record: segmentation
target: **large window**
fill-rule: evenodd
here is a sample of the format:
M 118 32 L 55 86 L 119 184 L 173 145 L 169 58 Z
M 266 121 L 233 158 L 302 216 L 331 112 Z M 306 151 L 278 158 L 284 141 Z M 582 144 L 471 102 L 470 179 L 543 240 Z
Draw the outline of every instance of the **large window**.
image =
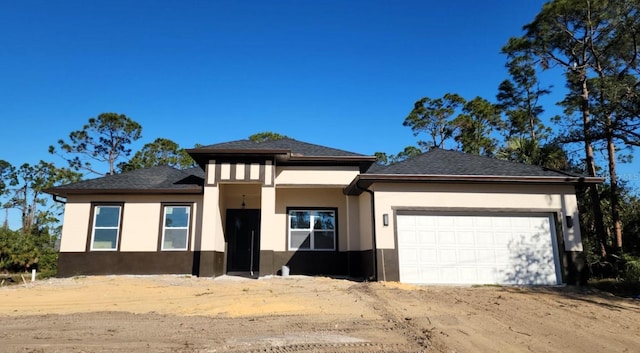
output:
M 315 210 L 291 209 L 288 214 L 289 222 L 289 250 L 336 250 L 336 214 L 335 210 Z
M 172 205 L 170 206 L 164 206 L 163 217 L 162 242 L 162 250 L 188 250 L 190 212 L 190 206 L 184 206 Z
M 96 205 L 94 208 L 94 213 L 91 242 L 91 250 L 107 251 L 112 250 L 117 250 L 120 230 L 121 205 Z

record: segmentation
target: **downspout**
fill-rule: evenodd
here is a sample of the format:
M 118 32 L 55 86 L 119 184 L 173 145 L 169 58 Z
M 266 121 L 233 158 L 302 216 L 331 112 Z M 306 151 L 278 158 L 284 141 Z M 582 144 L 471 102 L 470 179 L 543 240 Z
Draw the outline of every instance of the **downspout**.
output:
M 372 222 L 372 257 L 373 273 L 370 278 L 373 282 L 378 280 L 377 274 L 378 272 L 377 265 L 377 254 L 376 235 L 375 212 L 375 203 L 374 192 L 366 188 L 362 188 L 357 184 L 361 181 L 359 179 L 355 184 L 356 189 L 361 191 L 366 192 L 370 195 L 371 202 Z

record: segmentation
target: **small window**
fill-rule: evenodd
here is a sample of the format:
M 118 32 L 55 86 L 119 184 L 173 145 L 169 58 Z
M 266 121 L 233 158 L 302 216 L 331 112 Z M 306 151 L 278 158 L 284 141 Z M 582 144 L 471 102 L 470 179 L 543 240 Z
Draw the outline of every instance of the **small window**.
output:
M 324 251 L 336 249 L 335 210 L 289 210 L 289 250 L 317 250 Z
M 91 250 L 106 251 L 112 251 L 117 250 L 119 237 L 120 225 L 121 206 L 115 205 L 106 206 L 105 205 L 94 206 L 94 214 L 91 245 Z
M 188 250 L 190 212 L 190 206 L 164 206 L 163 226 L 162 235 L 162 250 Z

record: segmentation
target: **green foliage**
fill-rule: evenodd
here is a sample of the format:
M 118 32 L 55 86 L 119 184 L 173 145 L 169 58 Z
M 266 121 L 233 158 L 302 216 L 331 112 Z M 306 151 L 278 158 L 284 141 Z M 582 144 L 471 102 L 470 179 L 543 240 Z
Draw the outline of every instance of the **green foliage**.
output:
M 395 155 L 389 155 L 383 152 L 377 152 L 374 154 L 376 158 L 376 163 L 380 165 L 387 165 L 403 161 L 412 157 L 417 156 L 423 153 L 421 149 L 415 146 L 407 146 L 401 151 Z
M 626 260 L 624 269 L 624 273 L 623 280 L 629 283 L 640 284 L 640 257 L 634 257 L 628 256 L 624 259 Z
M 250 140 L 250 141 L 258 143 L 258 142 L 273 141 L 285 139 L 286 139 L 290 138 L 288 136 L 273 132 L 262 132 L 251 135 L 248 139 Z
M 500 111 L 498 107 L 481 97 L 477 97 L 465 103 L 462 109 L 463 113 L 457 116 L 452 123 L 455 129 L 453 136 L 455 141 L 459 144 L 460 148 L 463 152 L 478 155 L 492 156 L 496 150 L 498 141 L 492 134 L 494 130 L 500 130 L 503 125 L 500 115 Z
M 430 141 L 418 141 L 418 144 L 425 149 L 438 148 L 444 148 L 446 140 L 451 139 L 454 129 L 452 125 L 452 120 L 457 111 L 466 102 L 463 98 L 457 94 L 446 93 L 442 98 L 431 99 L 426 96 L 415 102 L 413 109 L 405 119 L 403 123 L 404 126 L 409 126 L 413 132 L 414 136 L 424 133 L 430 137 Z
M 53 217 L 52 208 L 43 211 L 42 208 L 46 207 L 50 201 L 49 197 L 43 194 L 44 190 L 57 184 L 78 181 L 81 175 L 66 168 L 57 168 L 53 163 L 41 161 L 37 164 L 33 165 L 26 163 L 17 168 L 12 168 L 6 178 L 10 187 L 8 188 L 9 199 L 4 207 L 18 209 L 22 216 L 22 232 L 29 233 L 36 227 L 41 227 L 50 226 L 58 221 Z
M 77 171 L 83 170 L 100 175 L 115 174 L 116 163 L 119 159 L 130 156 L 131 151 L 127 146 L 132 142 L 140 138 L 142 129 L 140 125 L 125 115 L 114 113 L 102 113 L 96 118 L 90 118 L 87 124 L 80 130 L 71 132 L 69 136 L 69 142 L 58 140 L 59 150 L 52 146 L 48 147 L 50 153 L 59 155 L 69 163 L 70 167 Z M 107 163 L 109 172 L 105 173 L 92 165 L 91 161 Z
M 536 63 L 530 52 L 510 51 L 506 46 L 502 51 L 507 54 L 508 60 L 506 66 L 512 79 L 503 81 L 499 86 L 497 96 L 499 108 L 506 114 L 506 138 L 528 138 L 534 141 L 545 138 L 550 132 L 541 122 L 540 117 L 544 110 L 538 103 L 541 97 L 550 93 L 549 89 L 541 88 L 537 79 L 535 67 Z
M 5 228 L 0 228 L 0 272 L 16 273 L 29 271 L 34 268 L 37 268 L 41 275 L 45 277 L 55 275 L 57 264 L 57 253 L 54 249 L 55 238 L 46 233 L 26 233 L 19 231 L 15 231 Z
M 141 150 L 135 153 L 133 157 L 127 162 L 120 163 L 118 166 L 121 171 L 128 171 L 162 165 L 169 166 L 180 169 L 185 169 L 196 166 L 195 162 L 187 152 L 172 140 L 164 138 L 158 138 L 152 142 L 145 144 Z
M 539 141 L 524 137 L 513 137 L 508 140 L 506 145 L 500 148 L 496 154 L 496 158 L 532 165 L 537 165 L 553 169 L 564 170 L 568 169 L 568 160 L 567 155 L 563 148 L 558 144 L 550 143 L 540 147 Z

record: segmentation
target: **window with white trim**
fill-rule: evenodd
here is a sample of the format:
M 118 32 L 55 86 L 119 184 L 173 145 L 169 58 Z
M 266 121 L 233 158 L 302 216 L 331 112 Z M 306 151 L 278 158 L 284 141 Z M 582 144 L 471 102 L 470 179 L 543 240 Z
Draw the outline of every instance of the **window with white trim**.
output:
M 288 244 L 290 250 L 310 250 L 325 251 L 336 250 L 336 214 L 335 210 L 329 209 L 305 210 L 306 209 L 290 209 L 288 212 L 289 225 Z
M 189 230 L 191 207 L 184 205 L 164 205 L 163 216 L 162 243 L 161 248 L 163 250 L 188 250 Z
M 94 208 L 94 212 L 91 241 L 91 250 L 102 251 L 116 251 L 118 248 L 119 234 L 120 230 L 121 212 L 122 207 L 119 205 L 96 205 Z

